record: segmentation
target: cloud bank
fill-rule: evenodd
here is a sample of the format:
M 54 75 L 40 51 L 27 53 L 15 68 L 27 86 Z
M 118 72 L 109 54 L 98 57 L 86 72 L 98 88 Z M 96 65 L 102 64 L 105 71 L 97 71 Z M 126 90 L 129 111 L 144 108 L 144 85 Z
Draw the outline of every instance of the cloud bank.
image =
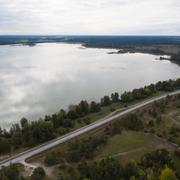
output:
M 134 34 L 141 35 L 180 35 L 180 0 L 165 0 L 161 1 L 153 0 L 80 0 L 0 0 L 0 34 L 55 34 L 78 35 L 82 34 L 97 35 L 103 34 L 104 35 L 130 35 Z

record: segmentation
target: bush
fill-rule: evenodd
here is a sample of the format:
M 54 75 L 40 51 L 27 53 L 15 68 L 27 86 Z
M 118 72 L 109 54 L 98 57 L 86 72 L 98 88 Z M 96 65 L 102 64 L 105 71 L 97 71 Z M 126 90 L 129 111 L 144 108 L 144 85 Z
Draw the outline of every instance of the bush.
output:
M 166 165 L 167 165 L 171 166 L 172 164 L 172 157 L 171 159 L 170 154 L 167 150 L 163 149 L 159 149 L 150 153 L 145 154 L 142 158 L 141 163 L 140 161 L 141 166 L 145 167 L 146 168 L 154 167 L 157 168 L 161 168 L 165 166 Z
M 34 170 L 32 175 L 31 176 L 32 180 L 42 180 L 45 176 L 46 175 L 44 169 L 41 167 L 39 167 Z
M 152 120 L 150 120 L 148 124 L 149 127 L 154 127 L 154 121 Z
M 129 130 L 133 130 L 137 131 L 145 129 L 144 128 L 142 121 L 138 118 L 136 114 L 130 114 L 126 116 L 127 117 L 122 118 L 120 122 L 121 122 L 121 126 Z
M 99 137 L 95 137 L 91 138 L 91 137 L 85 140 L 84 140 L 77 142 L 69 144 L 68 155 L 68 157 L 69 161 L 73 162 L 77 162 L 82 159 L 92 159 L 94 155 L 96 148 L 102 145 L 106 144 L 107 140 L 106 137 L 101 136 Z
M 17 166 L 15 165 L 9 165 L 11 166 L 4 167 L 3 166 L 1 170 L 0 168 L 0 180 L 22 180 L 22 177 L 20 176 L 20 172 Z
M 122 127 L 120 123 L 120 121 L 116 121 L 118 122 L 115 122 L 108 126 L 105 130 L 105 131 L 108 135 L 112 135 L 119 134 L 121 133 L 123 128 Z
M 175 156 L 180 157 L 180 149 L 178 149 L 174 151 Z
M 55 153 L 50 153 L 52 154 L 49 154 L 45 157 L 44 162 L 47 166 L 51 166 L 57 164 L 58 164 L 58 160 Z
M 113 112 L 117 109 L 111 107 L 110 110 L 112 112 Z
M 4 138 L 0 138 L 0 154 L 6 153 L 10 152 L 11 148 L 10 141 L 9 140 Z
M 88 125 L 88 124 L 92 123 L 91 122 L 90 118 L 85 118 L 84 117 L 83 122 Z

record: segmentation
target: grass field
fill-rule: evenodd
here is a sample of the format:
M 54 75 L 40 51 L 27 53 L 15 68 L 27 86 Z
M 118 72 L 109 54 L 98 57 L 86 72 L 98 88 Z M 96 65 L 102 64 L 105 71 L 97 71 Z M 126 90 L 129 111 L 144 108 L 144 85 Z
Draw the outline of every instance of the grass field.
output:
M 100 152 L 98 156 L 100 158 L 102 158 L 118 154 L 119 153 L 127 152 L 133 149 L 136 149 L 143 146 L 145 143 L 146 138 L 144 134 L 140 132 L 130 132 L 126 131 L 121 134 L 116 135 L 111 138 L 110 139 L 106 148 L 103 148 Z
M 114 136 L 109 139 L 107 146 L 102 148 L 97 154 L 95 158 L 96 159 L 102 159 L 108 157 L 114 157 L 124 161 L 123 162 L 129 161 L 127 160 L 131 159 L 138 159 L 145 153 L 156 149 L 163 148 L 169 149 L 170 151 L 174 149 L 174 147 L 168 143 L 157 137 L 152 135 L 153 134 L 148 134 L 143 132 L 127 131 L 125 131 L 120 134 Z

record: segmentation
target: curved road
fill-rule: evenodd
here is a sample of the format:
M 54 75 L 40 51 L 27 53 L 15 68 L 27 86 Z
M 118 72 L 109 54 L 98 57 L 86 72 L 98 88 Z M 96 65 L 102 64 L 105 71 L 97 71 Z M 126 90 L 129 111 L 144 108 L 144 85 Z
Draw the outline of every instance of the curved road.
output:
M 180 90 L 169 93 L 161 96 L 152 98 L 126 108 L 124 111 L 120 112 L 117 114 L 100 119 L 93 123 L 76 130 L 65 135 L 47 142 L 43 144 L 28 150 L 13 156 L 2 161 L 0 161 L 0 168 L 3 166 L 8 166 L 8 165 L 24 161 L 34 155 L 36 155 L 53 147 L 63 143 L 72 139 L 82 134 L 101 126 L 107 123 L 120 117 L 129 113 L 133 112 L 133 111 L 145 106 L 161 99 L 165 98 L 169 95 L 173 95 L 180 94 Z

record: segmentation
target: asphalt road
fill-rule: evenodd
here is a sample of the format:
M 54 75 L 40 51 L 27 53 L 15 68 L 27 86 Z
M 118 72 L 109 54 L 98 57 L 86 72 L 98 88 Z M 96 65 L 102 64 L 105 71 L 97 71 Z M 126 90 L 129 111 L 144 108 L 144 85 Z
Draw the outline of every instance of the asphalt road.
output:
M 124 111 L 120 112 L 117 114 L 100 119 L 93 123 L 76 130 L 58 138 L 54 139 L 36 147 L 32 148 L 28 150 L 13 156 L 2 161 L 0 161 L 0 168 L 3 166 L 8 166 L 8 165 L 24 161 L 34 155 L 36 155 L 45 151 L 53 147 L 63 143 L 72 139 L 82 134 L 92 130 L 105 124 L 122 116 L 132 112 L 135 110 L 136 110 L 147 105 L 164 98 L 170 95 L 180 94 L 180 90 L 160 96 L 152 98 L 131 106 L 127 107 Z

